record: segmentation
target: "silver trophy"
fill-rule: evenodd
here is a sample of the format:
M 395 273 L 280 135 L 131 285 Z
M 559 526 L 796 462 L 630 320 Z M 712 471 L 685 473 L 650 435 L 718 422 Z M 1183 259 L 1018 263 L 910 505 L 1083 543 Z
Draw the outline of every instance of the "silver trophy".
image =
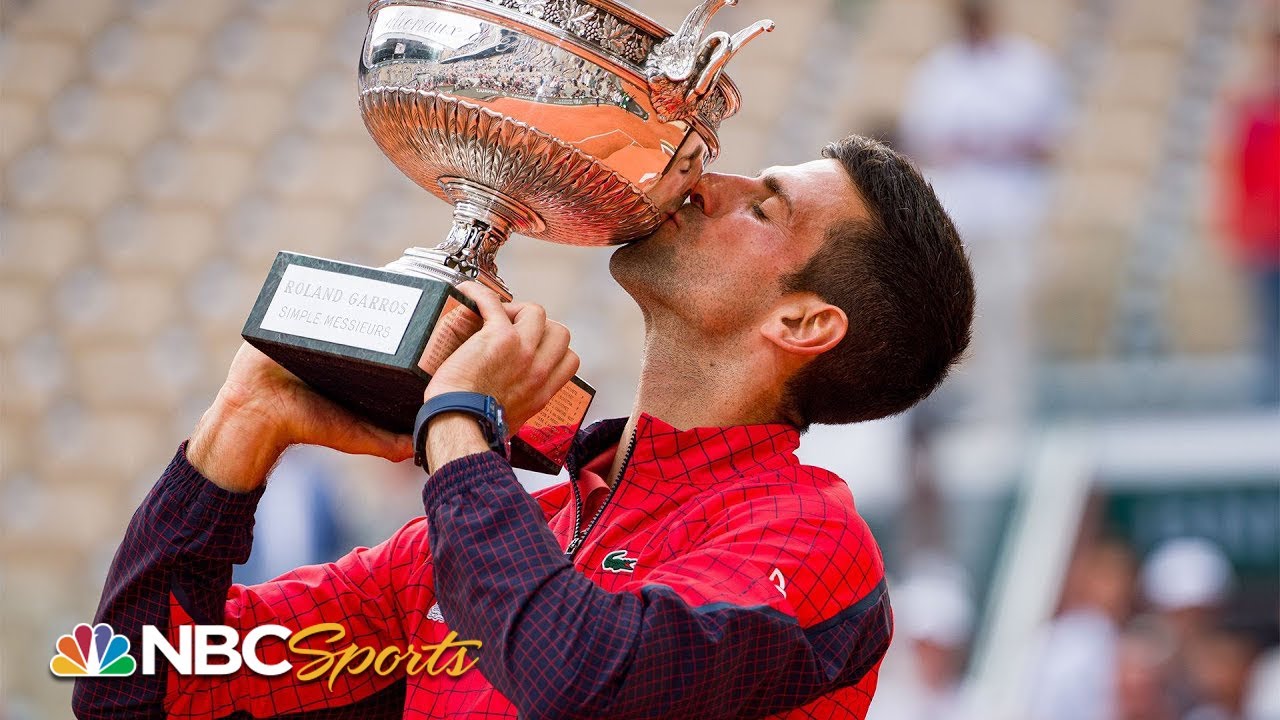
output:
M 774 27 L 762 19 L 737 33 L 705 32 L 712 15 L 737 0 L 703 0 L 674 34 L 615 0 L 378 0 L 369 5 L 370 22 L 359 65 L 360 108 L 369 133 L 392 162 L 413 181 L 454 206 L 453 225 L 445 241 L 432 248 L 410 247 L 399 260 L 378 269 L 285 252 L 279 253 L 242 335 L 321 393 L 386 428 L 408 431 L 431 373 L 480 322 L 469 301 L 453 287 L 464 280 L 478 280 L 508 299 L 512 296 L 498 274 L 494 255 L 511 233 L 572 245 L 613 245 L 644 237 L 678 209 L 719 149 L 716 129 L 739 108 L 739 92 L 722 70 L 747 42 Z M 513 438 L 513 462 L 528 469 L 557 472 L 595 391 L 577 377 Z

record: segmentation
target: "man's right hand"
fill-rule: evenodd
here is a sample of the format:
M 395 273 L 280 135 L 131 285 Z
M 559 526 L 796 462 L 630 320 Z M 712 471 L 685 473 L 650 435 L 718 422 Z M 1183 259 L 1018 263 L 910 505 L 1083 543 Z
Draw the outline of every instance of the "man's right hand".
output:
M 391 433 L 356 417 L 346 410 L 315 393 L 303 382 L 252 346 L 244 344 L 236 354 L 227 377 L 212 406 L 203 415 L 192 434 L 187 449 L 187 460 L 205 477 L 220 487 L 235 492 L 249 492 L 260 486 L 284 449 L 293 444 L 323 445 L 346 453 L 374 455 L 394 461 L 404 460 L 413 455 L 411 436 Z

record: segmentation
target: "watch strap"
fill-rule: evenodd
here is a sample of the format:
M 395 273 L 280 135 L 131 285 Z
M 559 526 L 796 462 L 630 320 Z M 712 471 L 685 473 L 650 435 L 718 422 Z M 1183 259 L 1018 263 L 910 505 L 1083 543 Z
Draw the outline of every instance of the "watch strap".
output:
M 461 412 L 473 416 L 478 422 L 490 448 L 509 458 L 509 446 L 501 403 L 491 396 L 474 392 L 448 392 L 432 397 L 419 410 L 415 419 L 414 434 L 414 460 L 417 466 L 427 467 L 425 452 L 426 440 L 426 429 L 430 420 L 437 415 L 448 412 Z

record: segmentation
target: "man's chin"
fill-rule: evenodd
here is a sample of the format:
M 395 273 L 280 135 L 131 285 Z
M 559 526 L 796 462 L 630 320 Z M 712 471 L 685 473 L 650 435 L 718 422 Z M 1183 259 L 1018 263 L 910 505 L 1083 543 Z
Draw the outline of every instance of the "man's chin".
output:
M 617 246 L 610 257 L 609 266 L 610 274 L 625 288 L 624 278 L 627 274 L 628 268 L 633 261 L 629 256 L 650 237 L 646 236 Z
M 623 288 L 636 299 L 656 293 L 660 294 L 675 281 L 677 265 L 674 243 L 665 242 L 665 233 L 658 232 L 619 247 L 610 258 L 610 273 Z

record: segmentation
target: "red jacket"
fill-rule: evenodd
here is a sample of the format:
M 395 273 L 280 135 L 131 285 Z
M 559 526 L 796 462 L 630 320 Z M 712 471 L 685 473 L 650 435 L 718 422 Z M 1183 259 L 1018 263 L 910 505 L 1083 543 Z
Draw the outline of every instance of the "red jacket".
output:
M 1266 270 L 1280 267 L 1280 87 L 1271 92 L 1243 101 L 1236 110 L 1235 124 L 1229 166 L 1232 173 L 1229 184 L 1229 207 L 1236 254 L 1248 266 Z
M 583 464 L 617 444 L 623 421 L 606 421 L 582 433 L 570 457 L 571 481 L 528 496 L 502 457 L 487 452 L 447 464 L 426 482 L 425 513 L 374 549 L 359 548 L 332 564 L 302 568 L 253 588 L 230 584 L 230 564 L 248 555 L 252 510 L 259 494 L 227 494 L 198 475 L 180 452 L 134 518 L 116 558 L 96 619 L 137 640 L 143 623 L 219 622 L 242 628 L 273 622 L 295 630 L 320 622 L 340 622 L 349 634 L 340 643 L 376 647 L 440 644 L 450 632 L 482 643 L 477 667 L 459 676 L 368 672 L 300 682 L 294 673 L 269 678 L 243 671 L 229 677 L 159 676 L 77 681 L 75 708 L 80 717 L 154 716 L 186 717 L 222 717 L 239 710 L 263 717 L 344 708 L 318 717 L 518 717 L 652 717 L 704 718 L 721 717 L 862 718 L 874 691 L 878 666 L 890 640 L 891 622 L 880 554 L 843 481 L 826 471 L 798 464 L 798 432 L 782 424 L 679 431 L 650 416 L 641 416 L 622 477 L 598 514 L 582 512 Z M 265 663 L 286 658 L 283 642 L 261 644 Z M 569 558 L 575 525 L 588 533 Z

